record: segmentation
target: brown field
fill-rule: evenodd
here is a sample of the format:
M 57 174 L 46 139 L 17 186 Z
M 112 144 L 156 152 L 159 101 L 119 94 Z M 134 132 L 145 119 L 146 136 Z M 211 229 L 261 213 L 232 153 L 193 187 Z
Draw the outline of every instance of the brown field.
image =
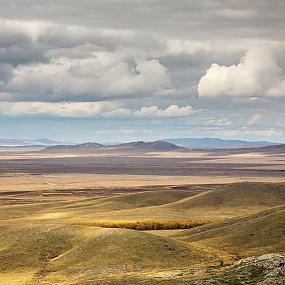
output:
M 87 153 L 48 153 L 34 152 L 12 153 L 0 152 L 0 191 L 12 191 L 16 189 L 25 191 L 34 190 L 78 189 L 100 187 L 134 187 L 156 185 L 214 184 L 232 183 L 242 181 L 249 181 L 280 182 L 285 181 L 285 155 L 281 155 L 261 153 L 232 153 L 228 151 L 223 152 L 219 150 L 214 152 L 208 151 L 145 153 L 129 153 L 108 152 L 104 153 L 100 152 Z

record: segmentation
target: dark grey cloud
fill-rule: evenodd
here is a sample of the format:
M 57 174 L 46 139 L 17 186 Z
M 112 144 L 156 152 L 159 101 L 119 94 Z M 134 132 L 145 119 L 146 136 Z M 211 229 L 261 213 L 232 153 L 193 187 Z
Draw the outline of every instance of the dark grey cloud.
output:
M 21 64 L 37 63 L 37 62 L 45 60 L 44 54 L 45 48 L 39 43 L 33 43 L 32 39 L 26 35 L 9 29 L 4 27 L 0 25 L 0 62 L 13 65 L 14 66 Z
M 70 24 L 90 26 L 94 28 L 113 28 L 134 29 L 159 32 L 169 35 L 200 38 L 206 35 L 209 37 L 217 37 L 218 35 L 271 37 L 284 37 L 284 26 L 283 17 L 285 9 L 285 3 L 281 0 L 274 0 L 270 1 L 264 0 L 243 0 L 239 1 L 227 0 L 216 0 L 194 1 L 183 0 L 179 1 L 163 0 L 132 0 L 134 1 L 124 0 L 119 1 L 113 0 L 107 0 L 103 1 L 99 0 L 52 0 L 48 1 L 40 0 L 17 0 L 15 1 L 1 0 L 0 18 L 31 20 L 42 20 Z

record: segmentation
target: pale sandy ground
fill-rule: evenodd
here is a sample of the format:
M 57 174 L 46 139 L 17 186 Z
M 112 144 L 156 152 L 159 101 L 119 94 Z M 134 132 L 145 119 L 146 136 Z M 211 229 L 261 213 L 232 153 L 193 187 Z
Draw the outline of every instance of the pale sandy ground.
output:
M 256 152 L 235 154 L 226 154 L 226 155 L 216 152 L 218 153 L 189 151 L 190 152 L 152 152 L 143 154 L 141 153 L 133 153 L 111 152 L 105 151 L 107 152 L 80 153 L 51 153 L 29 152 L 0 153 L 0 160 L 10 160 L 44 158 L 61 158 L 84 157 L 147 157 L 170 158 L 189 158 L 191 162 L 191 158 L 196 159 L 201 158 L 200 163 L 206 163 L 210 162 L 221 163 L 237 163 L 235 164 L 243 163 L 272 164 L 285 165 L 285 155 L 280 155 L 261 153 Z
M 279 155 L 260 153 L 256 152 L 236 154 L 222 155 L 218 153 L 216 154 L 210 154 L 206 152 L 188 152 L 184 153 L 180 152 L 163 152 L 159 153 L 150 153 L 149 155 L 156 157 L 177 158 L 199 158 L 204 159 L 198 162 L 205 163 L 210 162 L 221 163 L 234 163 L 238 164 L 243 163 L 269 164 L 274 164 L 285 165 L 285 155 Z
M 0 191 L 23 191 L 48 190 L 71 189 L 98 188 L 102 187 L 106 188 L 119 187 L 133 187 L 157 185 L 170 185 L 203 184 L 215 184 L 230 183 L 242 181 L 247 181 L 256 182 L 260 181 L 267 182 L 285 182 L 285 177 L 239 177 L 217 176 L 165 176 L 157 175 L 159 176 L 143 175 L 121 175 L 99 174 L 47 174 L 41 175 L 19 174 L 8 174 L 10 175 L 0 176 Z
M 236 175 L 230 176 L 210 176 L 206 172 L 204 176 L 174 176 L 152 175 L 107 174 L 83 174 L 77 173 L 45 174 L 37 175 L 16 173 L 0 174 L 0 191 L 22 191 L 69 189 L 77 189 L 102 187 L 106 188 L 111 187 L 134 187 L 156 185 L 174 185 L 197 184 L 209 184 L 230 183 L 242 181 L 250 181 L 255 182 L 259 181 L 268 182 L 285 182 L 285 177 L 280 176 L 276 177 L 265 176 L 248 177 Z M 246 169 L 275 170 L 285 170 L 285 155 L 279 155 L 259 153 L 253 153 L 229 154 L 221 155 L 221 153 L 195 152 L 156 152 L 158 153 L 138 154 L 140 153 L 132 154 L 113 153 L 112 156 L 131 156 L 138 157 L 143 156 L 177 158 L 189 158 L 189 163 L 191 163 L 191 158 L 199 160 L 199 163 L 215 163 L 218 165 L 223 163 L 250 164 Z M 110 152 L 101 153 L 73 154 L 57 153 L 53 154 L 43 153 L 3 153 L 0 154 L 0 160 L 45 158 L 60 157 L 110 156 Z

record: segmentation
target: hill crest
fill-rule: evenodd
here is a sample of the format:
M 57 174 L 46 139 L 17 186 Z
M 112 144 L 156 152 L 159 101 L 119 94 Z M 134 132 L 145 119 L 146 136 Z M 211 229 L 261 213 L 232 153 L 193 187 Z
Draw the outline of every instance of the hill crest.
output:
M 165 141 L 143 142 L 145 141 L 137 141 L 133 142 L 111 145 L 105 145 L 97 143 L 93 143 L 91 142 L 82 144 L 70 145 L 58 145 L 47 147 L 42 151 L 50 151 L 54 152 L 59 151 L 89 151 L 101 149 L 102 150 L 116 150 L 120 151 L 124 150 L 133 151 L 174 151 L 185 150 L 185 148 L 176 145 Z

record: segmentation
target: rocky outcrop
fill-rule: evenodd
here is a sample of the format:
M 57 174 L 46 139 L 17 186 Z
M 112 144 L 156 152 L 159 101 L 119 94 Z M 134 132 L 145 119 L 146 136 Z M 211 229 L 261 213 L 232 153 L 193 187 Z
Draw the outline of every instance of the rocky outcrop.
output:
M 242 284 L 270 285 L 285 285 L 285 257 L 277 254 L 267 254 L 257 257 L 250 257 L 240 260 L 231 266 L 215 271 L 210 278 L 208 278 L 205 280 L 198 280 L 192 283 L 194 285 L 207 285 Z
M 234 265 L 235 269 L 241 270 L 245 270 L 249 269 L 250 270 L 254 269 L 262 275 L 263 275 L 263 280 L 258 282 L 257 285 L 285 285 L 285 257 L 277 254 L 267 254 L 259 257 L 251 257 L 243 259 L 239 261 Z

